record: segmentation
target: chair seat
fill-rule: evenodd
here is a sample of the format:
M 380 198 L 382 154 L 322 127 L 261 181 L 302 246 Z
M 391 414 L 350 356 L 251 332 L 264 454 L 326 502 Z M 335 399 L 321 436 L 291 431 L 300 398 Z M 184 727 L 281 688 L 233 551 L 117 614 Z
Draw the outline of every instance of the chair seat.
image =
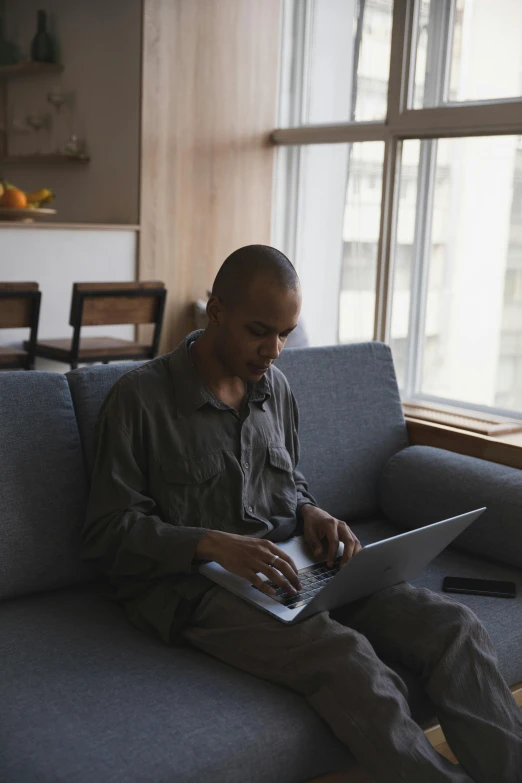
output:
M 27 352 L 18 348 L 13 348 L 6 346 L 0 346 L 0 368 L 4 365 L 11 367 L 16 366 L 24 366 L 27 361 Z
M 132 358 L 149 358 L 151 354 L 151 347 L 137 342 L 105 336 L 89 337 L 81 338 L 78 358 L 79 362 L 106 359 L 108 360 L 127 357 Z M 36 351 L 36 356 L 69 362 L 71 357 L 72 339 L 67 338 L 63 339 L 46 339 L 37 342 Z M 28 344 L 24 343 L 26 349 Z

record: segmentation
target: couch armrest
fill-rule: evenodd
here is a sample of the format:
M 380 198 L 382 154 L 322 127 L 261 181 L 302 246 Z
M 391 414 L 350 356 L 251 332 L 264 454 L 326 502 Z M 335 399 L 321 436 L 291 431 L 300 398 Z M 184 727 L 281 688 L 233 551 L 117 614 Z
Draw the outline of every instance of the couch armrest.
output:
M 465 531 L 455 539 L 454 546 L 517 567 L 522 567 L 522 471 L 517 469 L 427 446 L 413 446 L 402 450 L 389 459 L 382 472 L 379 482 L 379 502 L 381 510 L 392 522 L 409 530 L 484 506 L 488 509 Z

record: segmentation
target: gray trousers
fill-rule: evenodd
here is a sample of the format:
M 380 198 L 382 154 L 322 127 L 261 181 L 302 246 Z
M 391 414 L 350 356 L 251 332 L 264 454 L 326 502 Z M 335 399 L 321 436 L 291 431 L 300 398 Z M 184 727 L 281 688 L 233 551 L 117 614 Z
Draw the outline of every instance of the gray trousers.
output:
M 181 635 L 191 644 L 239 669 L 299 692 L 347 746 L 367 773 L 378 783 L 522 783 L 522 714 L 497 667 L 497 657 L 489 636 L 475 614 L 463 604 L 425 589 L 401 583 L 331 612 L 324 611 L 289 627 L 217 585 L 206 593 Z M 419 725 L 412 719 L 407 699 L 408 691 L 403 679 L 380 660 L 379 656 L 401 663 L 416 673 L 434 704 L 448 744 L 460 763 L 454 765 L 433 749 Z

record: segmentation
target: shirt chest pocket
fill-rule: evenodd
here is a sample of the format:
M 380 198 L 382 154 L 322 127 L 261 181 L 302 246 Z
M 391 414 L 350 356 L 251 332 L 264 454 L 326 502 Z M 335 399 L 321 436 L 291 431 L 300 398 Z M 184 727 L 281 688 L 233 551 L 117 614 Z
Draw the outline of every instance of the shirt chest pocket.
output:
M 293 473 L 293 464 L 289 453 L 286 448 L 287 447 L 277 445 L 277 446 L 270 445 L 267 447 L 269 464 L 276 469 Z
M 166 506 L 169 510 L 173 524 L 196 527 L 213 527 L 224 510 L 223 498 L 225 489 L 223 483 L 224 462 L 222 453 L 217 452 L 193 457 L 177 457 L 163 464 L 164 491 L 166 496 Z
M 279 445 L 268 445 L 265 473 L 266 477 L 266 493 L 270 514 L 290 513 L 295 514 L 297 502 L 296 486 L 293 473 L 294 469 L 291 457 L 286 447 Z

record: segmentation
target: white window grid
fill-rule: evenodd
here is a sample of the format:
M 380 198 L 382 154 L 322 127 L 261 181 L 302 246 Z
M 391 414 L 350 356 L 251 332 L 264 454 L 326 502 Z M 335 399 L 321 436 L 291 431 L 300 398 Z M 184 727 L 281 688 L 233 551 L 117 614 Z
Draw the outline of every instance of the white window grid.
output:
M 403 397 L 429 401 L 441 401 L 437 398 L 419 392 L 427 293 L 428 268 L 424 261 L 429 240 L 437 139 L 442 138 L 522 134 L 522 98 L 498 99 L 453 103 L 448 101 L 449 69 L 455 0 L 432 0 L 431 13 L 438 15 L 433 24 L 428 56 L 432 58 L 432 84 L 425 84 L 425 103 L 442 103 L 429 108 L 412 109 L 419 6 L 418 0 L 394 0 L 387 110 L 385 121 L 335 123 L 307 125 L 300 123 L 306 101 L 307 18 L 311 15 L 314 0 L 302 0 L 293 9 L 291 24 L 286 26 L 299 46 L 288 91 L 299 97 L 285 108 L 288 127 L 275 129 L 271 135 L 272 144 L 297 148 L 303 145 L 383 141 L 385 146 L 383 170 L 373 340 L 390 343 L 391 303 L 393 284 L 395 236 L 399 198 L 400 166 L 403 140 L 411 139 L 424 140 L 419 167 L 419 197 L 423 203 L 419 205 L 415 237 L 408 349 Z M 277 232 L 285 238 L 285 247 L 293 247 L 294 241 L 296 203 L 290 197 L 284 223 Z M 298 168 L 289 158 L 287 189 L 298 198 Z M 484 410 L 484 406 L 444 399 L 446 403 L 474 410 Z M 522 414 L 489 407 L 491 412 L 522 418 Z

